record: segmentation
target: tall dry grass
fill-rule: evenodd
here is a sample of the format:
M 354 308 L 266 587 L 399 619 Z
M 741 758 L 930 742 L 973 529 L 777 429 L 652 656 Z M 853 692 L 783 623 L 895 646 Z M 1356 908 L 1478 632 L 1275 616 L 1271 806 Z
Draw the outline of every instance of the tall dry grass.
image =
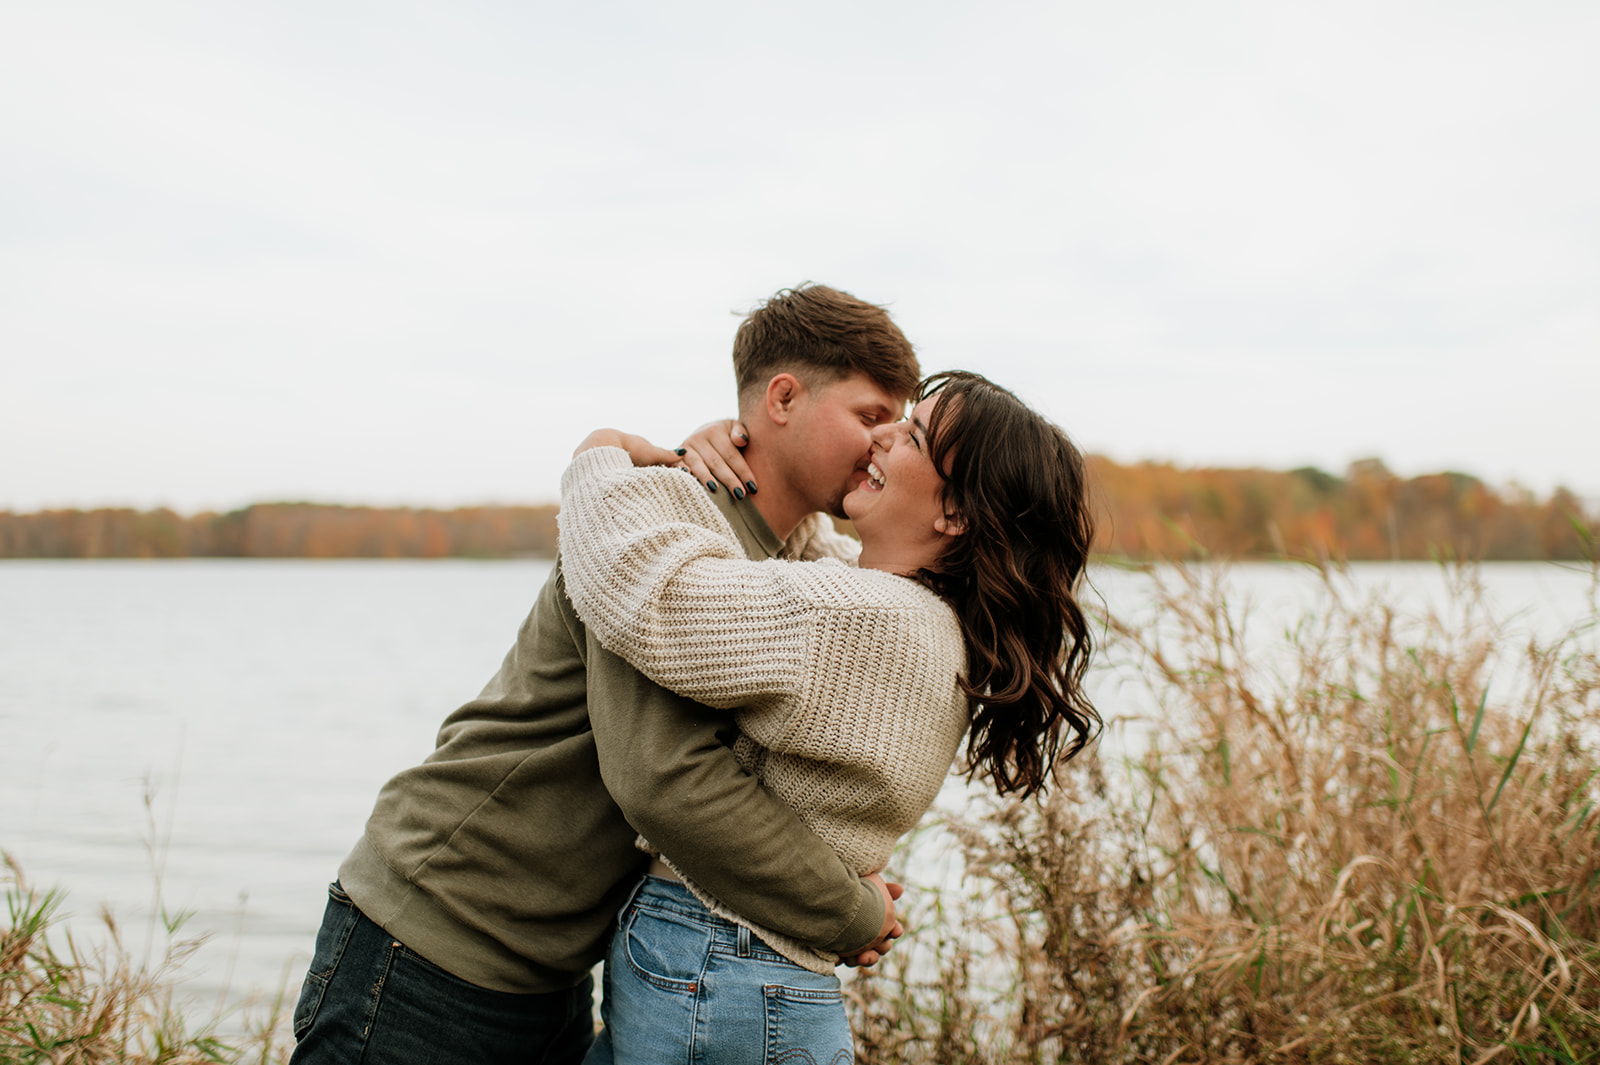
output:
M 6 907 L 6 925 L 0 929 L 0 1065 L 125 1063 L 129 1065 L 194 1065 L 218 1062 L 267 1064 L 288 1059 L 280 1024 L 283 1002 L 274 1004 L 265 1020 L 255 1022 L 239 1037 L 218 1035 L 226 1015 L 203 1010 L 178 996 L 180 969 L 205 939 L 183 934 L 184 915 L 161 911 L 159 928 L 151 928 L 150 948 L 142 952 L 128 944 L 122 926 L 108 910 L 85 939 L 67 927 L 62 910 L 65 896 L 58 890 L 41 891 L 28 883 L 18 865 L 6 854 L 0 884 Z
M 912 892 L 912 937 L 852 988 L 859 1054 L 864 1062 L 1600 1062 L 1600 669 L 1594 615 L 1561 639 L 1519 637 L 1489 609 L 1472 567 L 1454 569 L 1449 601 L 1431 613 L 1358 592 L 1338 571 L 1323 571 L 1322 602 L 1275 633 L 1247 632 L 1252 614 L 1229 597 L 1221 570 L 1170 566 L 1151 574 L 1157 591 L 1149 616 L 1107 619 L 1107 652 L 1133 687 L 1102 702 L 1151 706 L 1152 731 L 1069 768 L 1063 785 L 1041 802 L 978 800 L 937 828 L 958 866 L 944 888 Z
M 1153 728 L 1070 767 L 1061 786 L 1041 801 L 977 800 L 915 841 L 923 860 L 943 848 L 956 867 L 909 895 L 912 936 L 851 990 L 860 1060 L 869 1063 L 1491 1062 L 1600 1062 L 1600 609 L 1562 639 L 1521 638 L 1488 607 L 1471 568 L 1457 569 L 1449 601 L 1434 612 L 1413 612 L 1324 571 L 1323 602 L 1275 631 L 1259 632 L 1266 614 L 1229 598 L 1223 573 L 1207 567 L 1153 570 L 1156 593 L 1147 615 L 1106 619 L 1106 653 L 1128 679 L 1125 690 L 1102 694 L 1103 709 L 1145 705 Z M 0 933 L 0 1063 L 276 1062 L 287 1059 L 280 1009 L 236 1039 L 219 1037 L 219 1020 L 175 999 L 178 970 L 199 941 L 182 935 L 182 918 L 162 917 L 163 952 L 140 963 L 109 914 L 92 946 L 63 926 L 60 895 L 31 888 L 11 862 L 0 879 L 9 918 Z

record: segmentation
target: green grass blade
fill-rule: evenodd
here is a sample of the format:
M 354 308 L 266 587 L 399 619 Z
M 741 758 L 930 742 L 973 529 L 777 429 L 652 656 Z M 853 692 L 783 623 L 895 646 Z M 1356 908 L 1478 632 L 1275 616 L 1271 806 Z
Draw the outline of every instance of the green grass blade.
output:
M 1495 792 L 1486 809 L 1485 814 L 1492 813 L 1505 786 L 1519 761 L 1524 750 L 1533 725 L 1536 714 L 1530 713 L 1528 721 L 1519 740 L 1517 747 L 1512 754 L 1496 788 Z
M 1488 688 L 1486 685 L 1479 703 L 1466 743 L 1467 752 L 1472 753 L 1485 715 L 1488 695 Z

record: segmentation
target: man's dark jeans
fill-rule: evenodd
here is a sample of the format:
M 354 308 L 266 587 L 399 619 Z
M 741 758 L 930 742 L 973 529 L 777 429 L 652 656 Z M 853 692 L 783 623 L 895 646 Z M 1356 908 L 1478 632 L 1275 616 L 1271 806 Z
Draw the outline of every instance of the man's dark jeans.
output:
M 542 994 L 513 994 L 486 989 L 454 977 L 415 954 L 366 917 L 335 882 L 316 941 L 314 955 L 292 1020 L 297 1044 L 290 1065 L 502 1065 L 577 1065 L 594 1039 L 592 978 L 567 991 Z

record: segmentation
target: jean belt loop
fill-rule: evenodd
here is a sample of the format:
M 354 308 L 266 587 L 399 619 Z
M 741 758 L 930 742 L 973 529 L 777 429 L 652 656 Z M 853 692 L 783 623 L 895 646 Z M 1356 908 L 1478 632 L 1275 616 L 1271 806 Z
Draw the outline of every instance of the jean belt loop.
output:
M 616 923 L 620 927 L 625 916 L 641 890 L 647 883 L 647 878 L 640 877 L 619 909 L 616 918 Z
M 737 956 L 743 958 L 749 957 L 751 953 L 750 934 L 750 930 L 746 927 L 742 925 L 737 925 Z

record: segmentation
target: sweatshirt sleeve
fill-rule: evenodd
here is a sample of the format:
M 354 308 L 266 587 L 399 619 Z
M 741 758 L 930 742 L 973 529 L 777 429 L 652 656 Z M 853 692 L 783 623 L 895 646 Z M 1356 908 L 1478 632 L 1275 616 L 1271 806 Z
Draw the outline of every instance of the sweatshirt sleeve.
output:
M 587 670 L 590 716 L 602 780 L 629 823 L 691 879 L 745 918 L 825 952 L 849 956 L 874 940 L 881 929 L 885 908 L 879 891 L 846 866 L 834 849 L 807 826 L 792 808 L 741 766 L 728 742 L 733 732 L 730 716 L 667 691 L 597 644 L 590 632 Z
M 834 563 L 810 564 L 746 559 L 718 511 L 693 479 L 666 468 L 634 468 L 621 448 L 593 448 L 578 455 L 563 477 L 560 533 L 567 588 L 575 608 L 602 644 L 667 689 L 719 708 L 743 707 L 765 718 L 792 701 L 810 680 L 808 661 L 822 630 L 859 625 L 863 613 L 904 609 L 880 578 Z M 832 639 L 830 651 L 862 662 L 832 661 L 837 672 L 860 675 L 870 669 L 878 648 Z

